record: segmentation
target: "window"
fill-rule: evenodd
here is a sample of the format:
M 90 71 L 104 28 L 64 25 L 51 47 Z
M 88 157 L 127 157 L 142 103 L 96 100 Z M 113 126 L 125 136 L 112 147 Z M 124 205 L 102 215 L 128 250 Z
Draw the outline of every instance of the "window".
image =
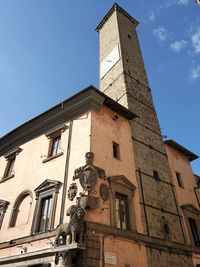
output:
M 24 225 L 28 223 L 29 216 L 32 203 L 32 193 L 28 191 L 24 191 L 18 196 L 13 206 L 13 207 L 10 220 L 9 227 L 14 227 L 20 225 Z
M 153 171 L 153 176 L 156 180 L 160 180 L 159 174 L 158 171 L 154 170 Z
M 200 247 L 200 239 L 198 230 L 196 220 L 192 218 L 188 217 L 188 219 L 191 231 L 195 246 Z
M 58 181 L 47 179 L 40 186 L 35 189 L 36 199 L 36 203 L 33 220 L 31 232 L 33 233 L 31 234 L 39 233 L 54 229 L 54 223 L 55 215 L 57 200 L 57 196 L 62 183 Z
M 184 188 L 182 180 L 181 175 L 180 173 L 176 172 L 177 184 L 178 182 L 179 187 Z
M 59 135 L 55 137 L 53 138 L 52 138 L 50 147 L 49 156 L 54 156 L 58 154 L 59 154 L 60 144 L 61 139 L 61 135 Z
M 110 209 L 111 211 L 111 224 L 116 227 L 123 230 L 134 230 L 135 228 L 135 221 L 133 200 L 136 187 L 125 177 L 121 175 L 122 176 L 116 176 L 108 177 L 108 180 L 110 184 L 111 199 L 110 203 L 111 203 Z
M 120 153 L 119 144 L 118 144 L 114 142 L 113 143 L 113 157 L 117 159 L 120 159 Z
M 7 159 L 8 160 L 7 163 L 4 175 L 4 178 L 10 177 L 15 174 L 13 172 L 15 160 L 16 157 L 14 156 Z
M 19 148 L 19 147 L 5 155 L 4 156 L 7 161 L 6 167 L 4 173 L 3 178 L 1 182 L 3 182 L 3 181 L 8 179 L 14 176 L 14 166 L 16 161 L 16 157 L 22 150 L 23 149 Z
M 52 195 L 42 199 L 41 202 L 41 209 L 39 217 L 39 226 L 38 228 L 39 232 L 43 232 L 48 230 L 50 225 L 50 221 L 52 209 Z
M 0 230 L 3 222 L 3 221 L 5 213 L 9 204 L 9 202 L 5 201 L 0 199 Z
M 66 125 L 62 125 L 58 127 L 53 129 L 53 130 L 47 133 L 46 132 L 46 136 L 49 140 L 49 145 L 48 152 L 46 156 L 46 159 L 43 160 L 43 164 L 44 163 L 59 156 L 63 155 L 63 152 L 61 150 L 61 136 L 62 132 L 64 132 L 67 127 Z
M 127 196 L 119 193 L 116 193 L 115 198 L 115 204 L 116 222 L 117 228 L 124 229 L 129 229 L 129 222 L 128 205 L 128 200 Z

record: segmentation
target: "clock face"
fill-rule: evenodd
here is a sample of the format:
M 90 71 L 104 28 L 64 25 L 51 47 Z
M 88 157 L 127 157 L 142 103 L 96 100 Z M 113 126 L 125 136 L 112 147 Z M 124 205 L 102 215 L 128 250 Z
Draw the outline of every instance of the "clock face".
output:
M 100 68 L 100 78 L 103 78 L 108 71 L 119 61 L 120 57 L 119 49 L 119 45 L 117 44 L 112 50 L 104 59 L 101 63 Z

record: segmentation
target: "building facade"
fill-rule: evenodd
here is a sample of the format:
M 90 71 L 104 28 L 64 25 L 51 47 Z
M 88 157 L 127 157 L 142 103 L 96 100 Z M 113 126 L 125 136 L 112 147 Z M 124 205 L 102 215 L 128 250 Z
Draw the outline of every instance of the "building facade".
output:
M 200 266 L 200 212 L 199 177 L 192 172 L 190 161 L 197 159 L 196 155 L 173 140 L 163 141 L 137 37 L 136 29 L 138 22 L 119 6 L 115 3 L 96 28 L 100 37 L 100 91 L 91 86 L 15 129 L 0 139 L 0 266 L 15 267 L 67 266 L 104 267 L 114 265 L 120 267 L 185 267 Z

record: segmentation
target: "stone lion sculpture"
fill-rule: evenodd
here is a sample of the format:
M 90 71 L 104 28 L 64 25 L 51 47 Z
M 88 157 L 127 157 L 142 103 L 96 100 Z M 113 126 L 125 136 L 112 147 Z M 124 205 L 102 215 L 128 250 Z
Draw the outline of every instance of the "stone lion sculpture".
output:
M 82 243 L 84 229 L 84 225 L 83 221 L 85 213 L 84 209 L 83 208 L 79 208 L 74 205 L 72 205 L 67 211 L 67 215 L 69 216 L 70 214 L 70 219 L 69 223 L 66 223 L 59 225 L 56 231 L 55 245 L 58 246 L 59 244 L 59 238 L 62 237 L 62 243 L 63 245 L 66 244 L 66 240 L 67 240 L 67 244 L 74 243 L 75 243 L 78 238 L 78 243 Z

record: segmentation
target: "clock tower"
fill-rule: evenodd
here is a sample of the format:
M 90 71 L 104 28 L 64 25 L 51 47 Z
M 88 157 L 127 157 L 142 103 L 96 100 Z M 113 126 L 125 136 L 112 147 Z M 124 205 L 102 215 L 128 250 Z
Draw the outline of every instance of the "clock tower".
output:
M 100 38 L 100 90 L 139 116 L 130 123 L 135 164 L 135 175 L 137 179 L 137 189 L 140 195 L 140 203 L 142 215 L 143 229 L 143 233 L 151 238 L 152 237 L 162 240 L 161 244 L 165 247 L 166 240 L 178 243 L 185 244 L 185 237 L 179 207 L 178 207 L 171 173 L 159 125 L 155 108 L 153 103 L 151 91 L 148 81 L 137 35 L 136 28 L 139 23 L 123 9 L 115 3 L 96 28 Z M 169 266 L 178 266 L 176 260 Z M 149 249 L 150 262 L 153 258 Z M 158 250 L 154 256 L 156 257 Z M 155 266 L 150 264 L 149 266 Z

